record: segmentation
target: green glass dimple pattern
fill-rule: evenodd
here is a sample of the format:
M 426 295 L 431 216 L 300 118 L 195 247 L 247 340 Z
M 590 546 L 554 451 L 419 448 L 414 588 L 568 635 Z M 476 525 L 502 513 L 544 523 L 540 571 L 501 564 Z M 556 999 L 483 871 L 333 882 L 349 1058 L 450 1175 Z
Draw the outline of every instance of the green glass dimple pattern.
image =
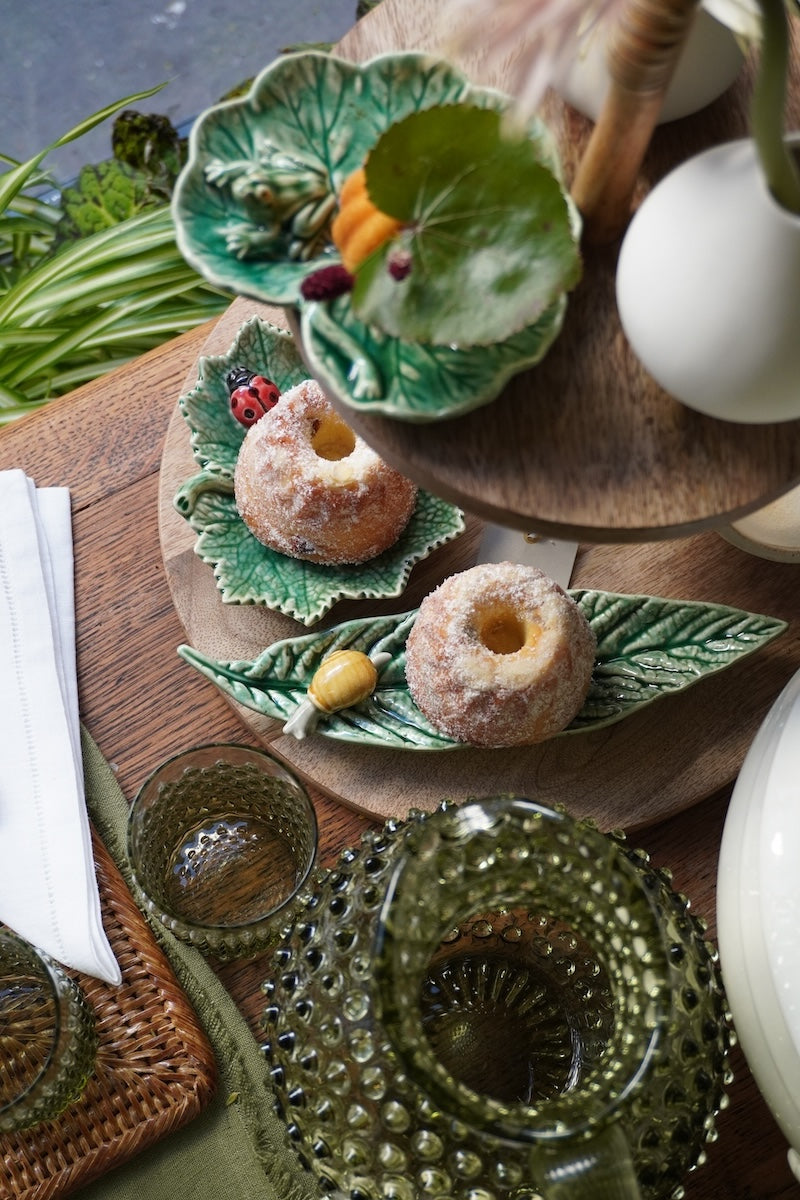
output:
M 274 760 L 243 747 L 224 747 L 220 753 L 214 745 L 178 757 L 145 782 L 130 815 L 129 848 L 137 891 L 144 906 L 173 933 L 209 955 L 225 961 L 262 950 L 277 938 L 274 926 L 285 903 L 307 877 L 315 858 L 317 832 L 310 801 L 300 784 Z
M 325 1189 L 375 1200 L 448 1196 L 456 1200 L 531 1200 L 549 1193 L 549 1152 L 540 1152 L 545 1139 L 584 1148 L 599 1129 L 623 1130 L 642 1195 L 655 1200 L 680 1197 L 686 1172 L 703 1161 L 728 1079 L 729 1024 L 716 958 L 686 900 L 672 889 L 669 877 L 620 839 L 529 801 L 503 798 L 445 805 L 432 814 L 416 814 L 371 833 L 298 896 L 266 984 L 265 1047 L 282 1110 L 302 1157 Z M 580 1194 L 621 1197 L 613 1180 Z
M 97 1044 L 94 1016 L 77 983 L 55 962 L 9 931 L 0 929 L 0 1133 L 27 1128 L 57 1116 L 81 1095 L 94 1067 Z

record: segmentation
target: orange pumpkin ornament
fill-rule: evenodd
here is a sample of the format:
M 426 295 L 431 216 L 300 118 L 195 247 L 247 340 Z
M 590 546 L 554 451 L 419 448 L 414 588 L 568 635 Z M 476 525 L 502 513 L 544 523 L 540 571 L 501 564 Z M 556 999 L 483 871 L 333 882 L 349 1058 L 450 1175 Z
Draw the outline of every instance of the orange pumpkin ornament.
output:
M 339 196 L 339 210 L 332 223 L 331 237 L 341 256 L 344 267 L 351 273 L 375 250 L 393 237 L 402 226 L 402 222 L 384 213 L 375 206 L 368 195 L 364 167 L 359 167 L 346 178 Z

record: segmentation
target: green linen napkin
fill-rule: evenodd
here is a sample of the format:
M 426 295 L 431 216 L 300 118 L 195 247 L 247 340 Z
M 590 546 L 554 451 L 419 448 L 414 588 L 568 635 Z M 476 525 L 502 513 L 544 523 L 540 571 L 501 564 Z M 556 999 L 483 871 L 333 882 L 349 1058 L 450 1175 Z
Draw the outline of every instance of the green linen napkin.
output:
M 80 1191 L 85 1200 L 185 1200 L 308 1200 L 319 1193 L 286 1143 L 285 1129 L 275 1113 L 266 1064 L 252 1032 L 227 991 L 200 953 L 178 941 L 159 924 L 153 923 L 154 932 L 202 1023 L 215 1050 L 219 1079 L 217 1093 L 205 1110 L 182 1129 L 167 1136 L 131 1160 Z M 128 804 L 108 764 L 86 729 L 81 730 L 87 803 L 90 816 L 124 879 L 130 886 L 131 876 L 125 847 Z

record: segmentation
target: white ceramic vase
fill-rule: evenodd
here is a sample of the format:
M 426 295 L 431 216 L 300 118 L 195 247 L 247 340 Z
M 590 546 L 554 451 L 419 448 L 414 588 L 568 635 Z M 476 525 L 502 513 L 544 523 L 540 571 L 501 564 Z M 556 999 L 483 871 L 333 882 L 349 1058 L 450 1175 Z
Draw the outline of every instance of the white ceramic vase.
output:
M 800 217 L 777 205 L 767 188 L 753 140 L 745 139 L 719 145 L 681 164 L 654 188 L 634 215 L 622 243 L 617 270 L 617 301 L 624 332 L 643 365 L 665 390 L 691 408 L 716 418 L 745 423 L 778 422 L 800 418 Z M 794 134 L 788 141 L 797 145 L 800 135 Z
M 718 943 L 724 983 L 739 1041 L 758 1086 L 791 1147 L 788 1160 L 800 1181 L 800 905 L 800 671 L 796 672 L 775 702 L 751 745 L 734 788 L 725 823 L 719 862 L 717 897 Z
M 700 8 L 695 16 L 669 87 L 660 116 L 660 124 L 698 111 L 720 96 L 734 81 L 743 64 L 743 55 L 738 42 L 731 30 Z M 593 120 L 597 120 L 607 94 L 610 82 L 606 59 L 606 40 L 601 27 L 591 30 L 581 38 L 575 57 L 553 81 L 554 90 L 576 109 Z

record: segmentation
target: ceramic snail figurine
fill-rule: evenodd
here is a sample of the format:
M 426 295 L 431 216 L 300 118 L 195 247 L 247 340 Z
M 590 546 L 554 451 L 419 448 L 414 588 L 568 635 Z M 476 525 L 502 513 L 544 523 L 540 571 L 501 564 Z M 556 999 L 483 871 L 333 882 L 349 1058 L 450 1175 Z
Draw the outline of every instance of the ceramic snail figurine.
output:
M 314 729 L 320 714 L 329 714 L 352 706 L 371 695 L 377 683 L 380 668 L 391 659 L 391 653 L 378 652 L 371 656 L 355 650 L 337 650 L 325 658 L 313 676 L 305 699 L 283 726 L 283 732 L 301 740 Z
M 728 1016 L 715 954 L 685 898 L 673 891 L 668 873 L 652 868 L 645 855 L 560 811 L 514 796 L 453 803 L 370 832 L 328 872 L 321 872 L 295 901 L 265 984 L 264 1048 L 289 1136 L 323 1192 L 364 1200 L 597 1200 L 680 1197 L 685 1173 L 702 1161 L 728 1081 Z

